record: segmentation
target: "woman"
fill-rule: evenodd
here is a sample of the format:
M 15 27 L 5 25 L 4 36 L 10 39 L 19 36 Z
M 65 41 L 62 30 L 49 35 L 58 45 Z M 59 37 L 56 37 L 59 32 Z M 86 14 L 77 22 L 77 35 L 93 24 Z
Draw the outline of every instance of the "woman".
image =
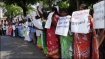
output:
M 25 23 L 25 27 L 26 31 L 25 36 L 25 41 L 26 41 L 30 43 L 32 40 L 29 35 L 30 35 L 30 26 L 29 28 L 30 24 L 29 26 L 30 18 L 28 18 L 28 19 Z
M 91 52 L 90 54 L 90 49 L 93 49 L 89 46 L 92 46 L 90 44 L 91 40 L 90 36 L 90 32 L 86 34 L 78 33 L 74 33 L 74 59 L 90 59 L 91 57 L 90 58 Z M 92 40 L 96 40 L 95 35 L 96 37 L 95 30 L 93 28 L 93 19 L 89 16 L 90 25 L 88 26 L 90 26 L 92 30 L 92 34 L 93 36 Z M 83 5 L 80 5 L 80 10 L 84 10 L 88 8 L 87 7 L 85 4 L 81 4 Z M 93 55 L 92 58 L 94 58 Z M 92 42 L 93 44 L 93 41 Z
M 23 38 L 21 37 L 23 37 L 22 30 L 23 28 L 21 20 L 19 23 L 18 29 L 19 37 Z
M 15 24 L 13 23 L 12 27 L 13 29 L 12 36 L 15 37 Z
M 38 6 L 37 9 L 37 10 L 42 20 L 42 24 L 43 28 L 44 29 L 42 34 L 43 36 L 42 40 L 43 38 L 43 51 L 46 55 L 47 53 L 47 46 L 46 33 L 46 29 L 44 28 L 45 26 L 46 20 L 48 15 L 47 12 L 43 12 L 43 14 L 40 14 L 42 13 L 38 10 Z
M 42 39 L 42 33 L 41 29 L 43 29 L 42 24 L 41 18 L 38 16 L 36 16 L 35 19 L 36 19 L 35 22 L 36 33 L 37 39 L 37 45 L 39 49 L 42 49 L 42 42 L 43 44 Z
M 61 48 L 61 58 L 64 59 L 72 59 L 73 49 L 73 36 L 72 36 L 70 31 L 68 31 L 68 35 L 66 36 L 60 36 L 60 40 Z M 62 17 L 68 17 L 70 20 L 71 16 L 67 15 L 67 10 L 66 9 L 62 9 L 60 10 L 61 16 Z M 65 20 L 65 19 L 64 18 L 64 20 Z M 65 30 L 64 29 L 64 31 L 65 31 Z
M 99 43 L 99 59 L 104 59 L 105 57 L 105 48 L 104 50 L 105 46 L 105 28 L 101 29 L 96 29 L 96 33 L 98 37 Z M 105 1 L 103 0 L 98 0 L 98 2 Z
M 60 44 L 59 40 L 60 40 L 59 36 L 55 34 L 55 31 L 57 23 L 59 16 L 59 15 L 56 8 L 54 6 L 52 9 L 52 13 L 53 11 L 54 13 L 51 19 L 52 19 L 52 23 L 50 29 L 47 29 L 47 52 L 49 53 L 47 53 L 49 57 L 55 59 L 60 58 L 59 46 Z
M 8 27 L 8 35 L 11 35 L 12 33 L 12 24 L 10 23 Z
M 6 24 L 6 35 L 8 35 L 8 24 Z

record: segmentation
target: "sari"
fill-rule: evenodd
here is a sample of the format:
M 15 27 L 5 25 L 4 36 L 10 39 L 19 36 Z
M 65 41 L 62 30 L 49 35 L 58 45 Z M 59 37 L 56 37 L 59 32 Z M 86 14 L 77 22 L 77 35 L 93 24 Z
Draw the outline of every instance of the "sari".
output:
M 47 54 L 47 46 L 46 35 L 46 30 L 44 30 L 42 34 L 43 34 L 43 50 L 44 54 Z M 44 29 L 45 25 L 46 20 L 43 20 L 42 25 Z
M 37 45 L 39 49 L 42 49 L 42 40 L 41 36 L 37 36 L 38 41 L 37 39 Z
M 22 25 L 19 25 L 18 32 L 20 37 L 23 37 L 23 33 L 22 32 L 23 28 Z
M 74 36 L 74 59 L 90 59 L 90 58 L 94 59 L 98 59 L 99 58 L 98 49 L 98 41 L 97 40 L 95 31 L 92 30 L 92 34 L 91 36 L 91 32 L 87 33 L 88 34 L 75 33 Z M 90 24 L 91 29 L 93 29 L 93 20 L 91 17 Z M 89 52 L 92 51 L 91 53 Z M 91 39 L 91 37 L 92 37 L 92 38 Z M 91 44 L 91 45 L 90 46 L 90 44 Z M 91 55 L 92 55 L 92 56 L 91 57 Z
M 60 45 L 60 41 L 59 40 L 60 40 L 59 36 L 55 34 L 56 27 L 55 27 L 56 25 L 55 24 L 56 23 L 55 21 L 57 21 L 58 15 L 55 14 L 53 17 L 54 19 L 52 20 L 52 23 L 50 29 L 47 29 L 47 53 L 50 58 L 57 59 L 60 58 L 59 45 Z M 54 20 L 56 20 L 54 21 Z M 55 26 L 54 25 L 55 25 Z
M 6 35 L 8 35 L 8 26 L 6 26 Z
M 12 33 L 12 25 L 9 25 L 8 30 L 8 35 L 11 35 Z
M 61 58 L 64 59 L 72 59 L 73 51 L 73 35 L 72 37 L 69 33 L 67 36 L 61 36 L 60 38 L 61 50 Z
M 43 49 L 42 43 L 43 45 L 42 36 L 42 32 L 43 31 L 39 30 L 36 29 L 37 42 L 37 45 L 39 49 Z M 43 29 L 42 24 L 42 23 L 41 19 L 39 19 L 35 20 L 35 23 L 36 21 L 35 26 L 40 29 Z
M 104 51 L 105 45 L 105 29 L 96 29 L 97 32 L 96 33 L 98 37 L 99 45 L 98 49 L 99 47 L 99 59 L 104 59 L 105 57 L 105 49 Z
M 84 34 L 76 33 L 74 35 L 74 59 L 90 59 L 90 36 L 88 32 L 88 34 Z

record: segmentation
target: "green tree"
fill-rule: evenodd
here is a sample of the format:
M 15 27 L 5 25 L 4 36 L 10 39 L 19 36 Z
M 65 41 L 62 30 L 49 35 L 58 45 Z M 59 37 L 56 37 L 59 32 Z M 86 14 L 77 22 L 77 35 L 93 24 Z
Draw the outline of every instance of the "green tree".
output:
M 30 4 L 35 4 L 37 0 L 4 0 L 4 1 L 7 5 L 12 4 L 14 4 L 15 6 L 15 4 L 19 6 L 23 9 L 23 15 L 26 16 L 26 13 L 28 10 L 27 6 Z
M 8 11 L 5 13 L 5 16 L 16 16 L 20 14 L 22 14 L 22 10 L 19 6 L 15 5 L 11 4 L 13 5 L 5 5 L 5 9 Z

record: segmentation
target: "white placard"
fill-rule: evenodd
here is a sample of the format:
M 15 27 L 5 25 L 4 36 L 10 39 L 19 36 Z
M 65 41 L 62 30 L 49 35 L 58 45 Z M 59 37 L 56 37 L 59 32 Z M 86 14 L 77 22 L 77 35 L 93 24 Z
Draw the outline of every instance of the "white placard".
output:
M 17 17 L 13 18 L 12 23 L 15 23 L 16 22 L 16 18 Z
M 32 11 L 31 13 L 30 11 L 30 17 L 28 18 L 32 18 L 31 21 L 35 20 L 36 12 Z
M 85 33 L 83 34 L 89 33 L 90 28 L 89 23 L 90 23 L 88 19 L 89 14 L 89 10 L 83 10 L 81 11 L 77 11 L 73 12 L 71 22 L 71 32 L 80 33 Z
M 21 15 L 17 16 L 19 17 L 19 21 L 22 21 L 22 16 Z
M 48 16 L 45 26 L 45 28 L 50 29 L 52 21 L 52 17 L 54 13 L 55 12 L 51 12 Z
M 39 3 L 39 9 L 38 10 L 42 13 L 43 4 L 41 3 Z
M 34 26 L 40 29 L 43 29 L 42 24 L 42 23 L 41 19 L 36 19 L 31 22 L 35 25 Z
M 94 11 L 94 16 L 93 14 L 94 22 L 94 28 L 97 29 L 101 29 L 105 28 L 105 1 L 102 1 L 93 5 Z
M 68 16 L 64 17 L 59 17 L 59 18 L 56 29 L 55 34 L 65 36 L 67 36 L 69 28 L 69 24 L 71 16 Z

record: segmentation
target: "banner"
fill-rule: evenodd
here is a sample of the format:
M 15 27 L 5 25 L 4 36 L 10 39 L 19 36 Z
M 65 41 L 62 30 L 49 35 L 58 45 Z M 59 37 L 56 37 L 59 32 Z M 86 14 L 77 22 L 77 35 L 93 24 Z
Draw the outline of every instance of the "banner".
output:
M 67 36 L 69 28 L 69 24 L 71 16 L 68 16 L 64 17 L 60 17 L 58 21 L 56 29 L 55 34 L 65 36 Z
M 80 11 L 77 11 L 73 12 L 71 22 L 71 32 L 80 33 L 89 33 L 90 28 L 89 23 L 88 17 L 89 15 L 89 10 L 84 10 Z
M 93 14 L 94 22 L 94 28 L 96 29 L 100 29 L 105 28 L 105 24 L 104 26 L 105 22 L 104 24 L 105 20 L 105 2 L 103 1 L 100 2 L 93 5 L 94 11 L 94 16 Z

